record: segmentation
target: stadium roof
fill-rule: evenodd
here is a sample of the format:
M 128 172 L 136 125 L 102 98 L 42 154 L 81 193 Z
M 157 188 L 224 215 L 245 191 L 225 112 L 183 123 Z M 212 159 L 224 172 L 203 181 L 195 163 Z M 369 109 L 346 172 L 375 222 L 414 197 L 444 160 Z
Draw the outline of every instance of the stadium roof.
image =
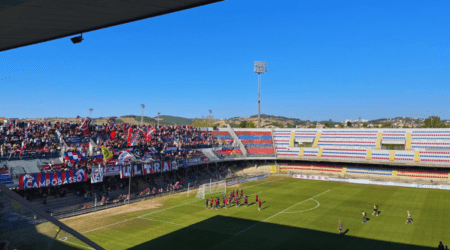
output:
M 2 51 L 74 35 L 125 23 L 162 15 L 221 1 L 223 0 L 106 0 L 102 1 L 84 0 L 0 0 L 0 51 Z

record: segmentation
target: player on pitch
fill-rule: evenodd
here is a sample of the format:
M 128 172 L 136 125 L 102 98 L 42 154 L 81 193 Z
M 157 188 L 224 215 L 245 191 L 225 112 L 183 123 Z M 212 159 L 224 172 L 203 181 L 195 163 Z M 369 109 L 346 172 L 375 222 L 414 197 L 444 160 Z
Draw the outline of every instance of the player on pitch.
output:
M 413 224 L 413 220 L 409 211 L 407 211 L 407 220 L 405 224 L 408 224 L 406 223 L 411 222 L 411 224 Z
M 363 210 L 362 212 L 363 218 L 362 219 L 362 223 L 364 223 L 368 222 L 366 216 L 366 214 Z
M 259 199 L 258 202 L 258 209 L 260 212 L 261 208 L 261 199 Z
M 340 237 L 342 237 L 342 235 L 343 225 L 341 220 L 339 220 L 338 231 L 339 229 Z
M 377 217 L 378 215 L 378 207 L 375 203 L 373 204 L 374 206 L 373 214 L 371 215 L 375 215 L 375 213 Z
M 248 198 L 246 195 L 244 198 L 244 204 L 246 208 L 248 205 Z

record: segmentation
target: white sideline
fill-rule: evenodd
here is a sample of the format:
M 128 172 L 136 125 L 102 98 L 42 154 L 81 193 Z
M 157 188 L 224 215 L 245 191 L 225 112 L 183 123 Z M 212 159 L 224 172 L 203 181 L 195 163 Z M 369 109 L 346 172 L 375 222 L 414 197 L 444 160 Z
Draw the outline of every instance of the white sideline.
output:
M 321 193 L 308 199 L 295 204 L 282 211 L 263 220 L 235 234 L 233 235 L 238 235 L 249 230 L 250 229 L 258 225 L 263 222 L 267 221 L 276 216 L 296 206 L 305 202 L 321 195 L 325 193 L 331 191 L 329 190 L 326 191 Z

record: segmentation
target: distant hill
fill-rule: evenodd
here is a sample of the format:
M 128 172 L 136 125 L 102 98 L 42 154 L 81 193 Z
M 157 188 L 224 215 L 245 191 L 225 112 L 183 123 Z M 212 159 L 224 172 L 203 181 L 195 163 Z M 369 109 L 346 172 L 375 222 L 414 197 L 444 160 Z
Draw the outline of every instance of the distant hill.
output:
M 170 116 L 162 115 L 164 116 L 160 116 L 160 124 L 169 125 L 188 125 L 192 124 L 193 120 L 194 119 L 180 117 L 174 116 Z M 155 122 L 157 118 L 158 117 L 155 117 Z

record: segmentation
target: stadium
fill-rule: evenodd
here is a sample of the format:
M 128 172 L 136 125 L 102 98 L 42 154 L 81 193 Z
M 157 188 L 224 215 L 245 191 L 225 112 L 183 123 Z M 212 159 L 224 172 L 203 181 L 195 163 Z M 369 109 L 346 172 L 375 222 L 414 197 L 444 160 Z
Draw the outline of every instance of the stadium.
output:
M 322 128 L 240 128 L 227 124 L 219 126 L 168 125 L 143 121 L 145 104 L 141 106 L 143 115 L 134 122 L 119 122 L 119 118 L 109 117 L 103 122 L 96 122 L 92 115 L 69 120 L 0 118 L 0 249 L 290 249 L 435 249 L 439 242 L 450 242 L 448 208 L 450 204 L 450 128 Z M 210 4 L 218 1 L 152 1 L 125 8 L 122 1 L 112 1 L 111 6 L 90 6 L 72 1 L 67 2 L 75 13 L 83 13 L 92 23 L 69 21 L 59 13 L 68 6 L 49 9 L 45 2 L 26 1 L 0 9 L 1 27 L 10 38 L 0 42 L 0 52 L 29 45 Z M 16 20 L 17 13 L 27 14 L 39 21 L 44 12 L 54 25 L 52 32 L 30 32 L 22 36 L 21 32 L 32 29 L 46 30 L 38 21 L 17 25 L 5 19 Z M 84 38 L 80 36 L 71 42 L 80 43 Z M 106 15 L 122 9 L 121 15 Z M 94 8 L 96 12 L 83 12 L 87 8 Z M 96 18 L 98 13 L 104 14 L 105 18 Z M 255 62 L 255 73 L 260 73 Z

